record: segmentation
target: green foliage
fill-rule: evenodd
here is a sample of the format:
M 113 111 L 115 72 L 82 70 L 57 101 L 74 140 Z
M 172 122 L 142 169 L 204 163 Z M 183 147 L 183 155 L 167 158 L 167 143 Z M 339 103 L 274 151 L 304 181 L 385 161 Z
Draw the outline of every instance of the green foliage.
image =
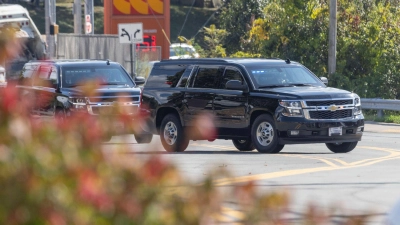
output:
M 204 27 L 204 42 L 206 43 L 206 47 L 204 49 L 206 53 L 206 57 L 226 57 L 225 47 L 224 49 L 222 46 L 223 41 L 228 34 L 229 33 L 225 30 L 221 29 L 217 29 L 215 25 L 211 24 L 210 27 Z
M 228 55 L 241 50 L 250 51 L 252 47 L 247 45 L 244 42 L 247 38 L 249 30 L 254 19 L 260 18 L 262 14 L 262 9 L 265 5 L 265 1 L 255 0 L 225 0 L 224 5 L 221 9 L 220 15 L 218 16 L 220 28 L 225 30 L 229 33 L 224 43 L 224 46 L 227 50 Z
M 400 34 L 398 7 L 399 3 L 395 1 L 364 1 L 360 0 L 354 1 L 338 0 L 337 64 L 336 74 L 327 75 L 329 11 L 329 0 L 298 0 L 294 1 L 270 0 L 264 10 L 264 17 L 254 21 L 248 41 L 265 57 L 289 58 L 304 64 L 319 76 L 328 76 L 331 86 L 343 88 L 359 93 L 363 97 L 371 97 L 396 98 L 400 95 Z
M 240 51 L 236 52 L 234 54 L 230 55 L 230 57 L 235 58 L 261 58 L 261 54 L 256 54 Z

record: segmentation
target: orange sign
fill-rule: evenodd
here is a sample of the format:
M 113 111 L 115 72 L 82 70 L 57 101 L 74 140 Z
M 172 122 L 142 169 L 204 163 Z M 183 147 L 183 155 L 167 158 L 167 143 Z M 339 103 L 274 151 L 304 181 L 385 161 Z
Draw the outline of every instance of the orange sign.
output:
M 164 11 L 164 0 L 112 0 L 113 6 L 113 15 L 163 15 Z
M 169 50 L 170 42 L 169 44 L 170 30 L 170 0 L 104 0 L 104 34 L 118 34 L 118 26 L 122 23 L 143 23 L 143 42 L 140 46 L 148 46 L 149 51 L 154 50 L 154 46 L 160 46 L 162 51 L 162 59 L 169 59 Z

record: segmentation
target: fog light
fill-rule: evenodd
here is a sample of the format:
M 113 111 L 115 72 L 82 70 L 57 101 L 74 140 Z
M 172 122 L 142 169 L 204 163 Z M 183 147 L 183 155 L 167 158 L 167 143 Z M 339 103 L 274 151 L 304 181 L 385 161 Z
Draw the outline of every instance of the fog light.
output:
M 362 125 L 361 127 L 359 127 L 357 128 L 357 132 L 363 132 L 364 128 Z
M 295 135 L 299 135 L 299 130 L 291 130 L 290 133 L 290 135 L 295 136 Z

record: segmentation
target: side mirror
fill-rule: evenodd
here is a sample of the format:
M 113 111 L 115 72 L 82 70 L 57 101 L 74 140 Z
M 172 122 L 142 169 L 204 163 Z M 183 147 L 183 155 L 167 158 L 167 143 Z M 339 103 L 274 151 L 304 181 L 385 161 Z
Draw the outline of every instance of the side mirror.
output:
M 328 85 L 328 79 L 325 77 L 320 77 L 320 80 L 326 85 Z
M 231 80 L 227 82 L 225 86 L 227 88 L 225 89 L 236 90 L 240 90 L 246 93 L 248 92 L 248 86 L 246 84 L 242 84 L 242 82 L 238 80 Z
M 134 81 L 136 84 L 137 85 L 143 85 L 145 82 L 145 78 L 144 77 L 136 76 L 134 80 Z

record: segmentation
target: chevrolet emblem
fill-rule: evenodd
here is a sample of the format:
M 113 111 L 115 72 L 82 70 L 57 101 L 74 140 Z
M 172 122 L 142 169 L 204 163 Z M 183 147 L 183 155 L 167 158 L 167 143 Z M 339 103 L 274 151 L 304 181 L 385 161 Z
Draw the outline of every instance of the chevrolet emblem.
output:
M 335 105 L 330 105 L 327 109 L 331 111 L 335 111 L 340 107 L 338 107 Z

